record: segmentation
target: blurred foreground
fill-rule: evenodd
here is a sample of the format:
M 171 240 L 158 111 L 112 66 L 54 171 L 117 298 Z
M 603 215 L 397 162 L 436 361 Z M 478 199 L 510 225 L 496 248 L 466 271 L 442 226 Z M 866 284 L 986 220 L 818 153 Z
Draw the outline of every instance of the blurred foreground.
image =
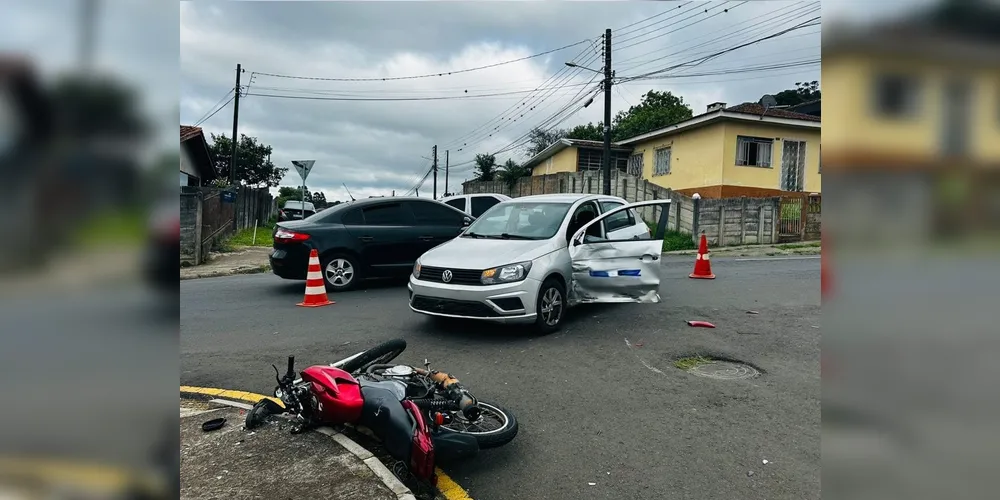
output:
M 995 498 L 995 461 L 1000 455 L 1000 396 L 993 386 L 1000 370 L 993 360 L 1000 351 L 997 305 L 1000 301 L 1000 139 L 1000 11 L 994 4 L 971 2 L 947 2 L 919 9 L 905 3 L 893 4 L 894 14 L 875 23 L 863 22 L 866 5 L 853 2 L 854 22 L 825 16 L 823 38 L 824 144 L 825 194 L 824 243 L 832 289 L 824 298 L 823 379 L 823 499 L 938 499 Z
M 133 5 L 105 5 L 92 1 L 5 2 L 0 20 L 0 167 L 5 175 L 0 190 L 4 204 L 0 217 L 9 237 L 0 248 L 0 333 L 0 398 L 6 403 L 0 415 L 0 498 L 77 498 L 86 491 L 95 495 L 88 498 L 115 498 L 130 491 L 137 498 L 176 497 L 177 451 L 177 292 L 152 289 L 141 274 L 152 235 L 151 210 L 165 199 L 176 201 L 176 144 L 166 148 L 155 141 L 159 129 L 177 124 L 156 123 L 145 103 L 154 91 L 136 84 L 131 72 L 106 67 L 121 66 L 119 45 L 129 39 L 146 45 L 124 44 L 130 58 L 151 58 L 151 54 L 136 54 L 158 43 L 176 48 L 176 39 L 157 39 L 158 28 L 137 17 L 123 23 Z M 176 38 L 176 17 L 162 16 L 177 5 L 146 5 L 146 18 L 171 23 Z M 80 52 L 79 60 L 66 65 L 65 51 Z

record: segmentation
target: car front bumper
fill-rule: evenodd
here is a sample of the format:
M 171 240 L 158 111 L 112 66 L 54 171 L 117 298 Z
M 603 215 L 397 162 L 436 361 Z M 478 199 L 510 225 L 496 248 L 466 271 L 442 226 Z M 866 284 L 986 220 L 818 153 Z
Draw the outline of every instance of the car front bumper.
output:
M 514 283 L 485 286 L 454 285 L 417 280 L 412 274 L 408 286 L 410 307 L 414 312 L 439 317 L 488 321 L 500 323 L 530 323 L 535 321 L 536 313 L 535 309 L 540 282 L 530 278 Z

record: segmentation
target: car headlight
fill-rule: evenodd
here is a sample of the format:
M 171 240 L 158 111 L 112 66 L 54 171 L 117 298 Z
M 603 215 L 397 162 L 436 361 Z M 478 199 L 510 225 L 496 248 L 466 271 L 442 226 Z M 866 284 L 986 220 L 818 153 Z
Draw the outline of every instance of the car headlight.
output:
M 415 278 L 419 278 L 421 269 L 421 265 L 418 260 L 414 265 L 412 272 L 412 273 Z
M 487 285 L 514 282 L 524 280 L 527 276 L 531 267 L 531 262 L 524 262 L 497 267 L 483 271 L 481 278 L 481 282 Z

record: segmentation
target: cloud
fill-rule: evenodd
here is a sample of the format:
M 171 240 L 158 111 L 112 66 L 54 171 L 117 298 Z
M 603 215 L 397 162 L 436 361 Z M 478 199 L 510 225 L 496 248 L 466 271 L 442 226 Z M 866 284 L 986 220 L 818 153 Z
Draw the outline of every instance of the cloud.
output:
M 432 146 L 438 144 L 441 169 L 446 149 L 455 168 L 450 180 L 451 188 L 472 174 L 468 162 L 476 153 L 494 151 L 517 141 L 532 127 L 573 102 L 574 96 L 586 96 L 599 79 L 584 69 L 563 80 L 549 80 L 545 98 L 530 92 L 558 72 L 573 73 L 562 63 L 572 60 L 598 70 L 602 65 L 599 46 L 583 40 L 598 41 L 606 27 L 619 28 L 664 12 L 658 17 L 615 33 L 616 76 L 626 76 L 667 66 L 788 26 L 777 16 L 809 10 L 802 2 L 727 3 L 575 2 L 405 2 L 393 3 L 303 2 L 248 2 L 204 3 L 182 2 L 180 10 L 181 122 L 190 124 L 200 118 L 233 87 L 237 62 L 245 69 L 240 82 L 250 88 L 240 104 L 240 131 L 273 146 L 273 161 L 287 167 L 293 159 L 316 159 L 316 166 L 308 182 L 310 189 L 324 191 L 329 199 L 346 199 L 343 182 L 358 196 L 399 194 L 414 186 L 427 170 Z M 718 75 L 627 83 L 612 93 L 613 113 L 638 102 L 641 94 L 651 89 L 672 91 L 701 113 L 710 102 L 745 102 L 792 87 L 796 81 L 819 79 L 818 66 L 763 73 L 726 73 L 735 68 L 819 58 L 819 30 L 814 34 L 756 45 L 685 70 Z M 374 82 L 310 80 L 281 78 L 261 73 L 330 78 L 372 78 L 443 73 L 517 59 L 577 42 L 583 43 L 553 53 L 487 69 L 438 77 Z M 232 126 L 232 104 L 202 124 L 211 133 L 230 135 Z M 594 103 L 560 124 L 565 127 L 602 119 L 601 95 Z M 477 99 L 433 100 L 429 97 L 512 93 Z M 330 98 L 371 99 L 420 97 L 420 101 L 344 101 Z M 282 184 L 300 183 L 291 169 Z M 420 193 L 430 195 L 430 179 Z

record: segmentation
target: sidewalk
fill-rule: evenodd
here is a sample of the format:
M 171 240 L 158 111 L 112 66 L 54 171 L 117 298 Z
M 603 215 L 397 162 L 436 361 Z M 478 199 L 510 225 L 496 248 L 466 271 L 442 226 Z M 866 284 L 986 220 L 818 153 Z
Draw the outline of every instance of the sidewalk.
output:
M 714 257 L 747 257 L 751 258 L 762 257 L 785 256 L 814 255 L 820 255 L 821 247 L 818 241 L 772 245 L 754 245 L 727 247 L 709 247 L 710 254 Z M 698 250 L 682 250 L 678 251 L 665 252 L 665 255 L 696 255 Z
M 377 475 L 369 464 L 356 454 L 365 451 L 356 445 L 353 451 L 340 444 L 342 440 L 320 432 L 309 432 L 297 435 L 290 435 L 288 425 L 280 421 L 267 424 L 251 432 L 243 430 L 245 413 L 239 408 L 208 402 L 181 399 L 180 412 L 182 498 L 333 498 L 345 500 L 414 500 L 413 496 L 385 469 L 390 476 L 388 480 Z M 220 417 L 228 419 L 220 430 L 204 432 L 201 427 L 203 422 Z
M 235 252 L 210 254 L 208 261 L 198 266 L 180 267 L 180 280 L 212 277 L 227 276 L 237 274 L 248 274 L 270 272 L 270 266 L 268 258 L 273 249 L 269 247 L 240 247 Z

